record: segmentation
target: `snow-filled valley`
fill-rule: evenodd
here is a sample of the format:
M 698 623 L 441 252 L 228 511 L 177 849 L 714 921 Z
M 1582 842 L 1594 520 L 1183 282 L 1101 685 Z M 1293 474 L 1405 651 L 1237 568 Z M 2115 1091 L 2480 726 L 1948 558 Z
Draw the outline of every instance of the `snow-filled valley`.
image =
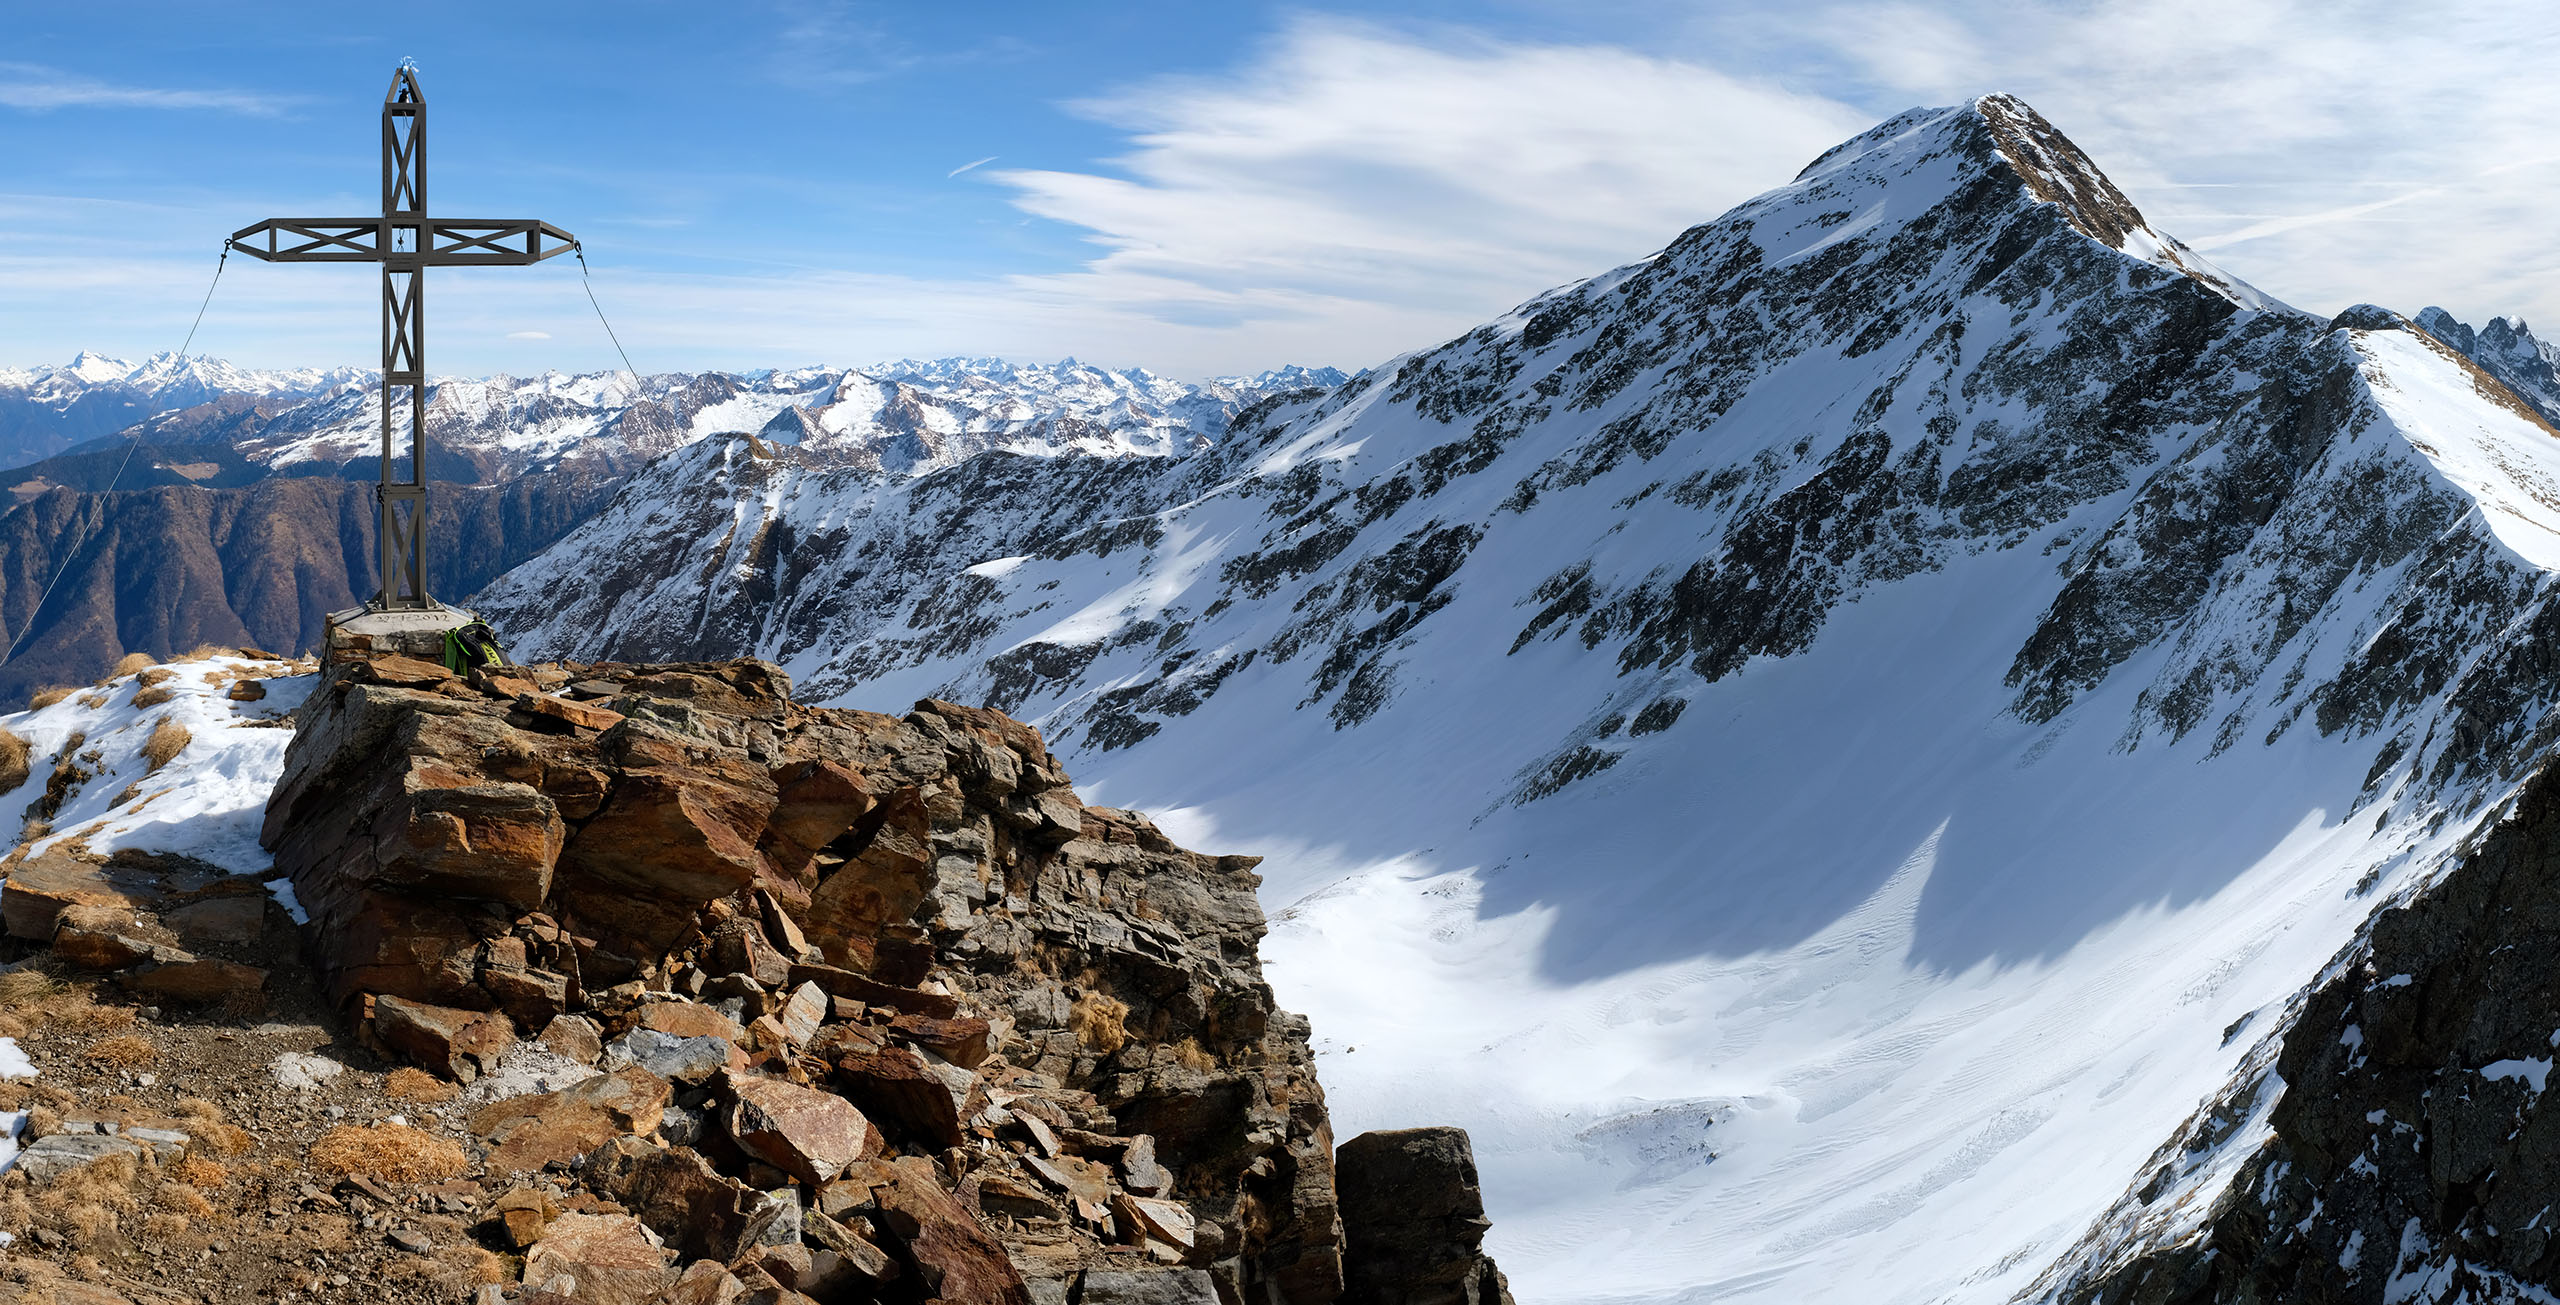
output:
M 1311 1017 L 1336 1132 L 1454 1122 L 1473 1134 L 1494 1227 L 1488 1245 L 1523 1302 L 1985 1302 L 2088 1298 L 2139 1252 L 2193 1242 L 2274 1131 L 2277 1052 L 2319 982 L 2349 970 L 2378 911 L 2413 900 L 2478 845 L 2560 738 L 2545 650 L 2560 627 L 2560 434 L 2470 357 L 2377 307 L 2318 320 L 2255 291 L 2157 230 L 2056 129 L 2013 99 L 1898 116 L 1644 261 L 1547 294 L 1472 333 L 1349 379 L 1288 377 L 1219 412 L 1216 440 L 1154 439 L 1167 394 L 1121 425 L 987 424 L 953 445 L 885 441 L 873 391 L 834 375 L 813 404 L 777 376 L 704 404 L 603 511 L 473 600 L 523 658 L 769 657 L 812 699 L 893 712 L 926 695 L 994 706 L 1041 726 L 1089 801 L 1146 809 L 1185 847 L 1261 855 L 1269 973 L 1283 1004 Z M 95 846 L 164 846 L 255 871 L 254 818 L 285 732 L 240 725 L 199 675 L 202 802 L 167 796 L 60 815 Z M 2457 1246 L 2410 1235 L 2341 1272 L 2394 1299 L 2499 1299 Z M 104 765 L 126 768 L 138 717 L 113 693 L 0 720 L 51 757 L 73 730 L 103 730 Z M 916 370 L 955 404 L 975 380 Z

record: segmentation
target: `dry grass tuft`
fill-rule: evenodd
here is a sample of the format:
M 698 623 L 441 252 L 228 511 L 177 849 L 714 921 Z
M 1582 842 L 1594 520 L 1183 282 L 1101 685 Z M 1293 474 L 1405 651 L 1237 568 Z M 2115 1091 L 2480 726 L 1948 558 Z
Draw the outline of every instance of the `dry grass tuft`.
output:
M 1074 1003 L 1069 1012 L 1068 1027 L 1087 1049 L 1106 1055 L 1117 1051 L 1128 1042 L 1125 1020 L 1129 1009 L 1125 1003 L 1099 992 L 1089 991 Z
M 212 1219 L 216 1214 L 216 1209 L 195 1186 L 183 1183 L 165 1183 L 153 1193 L 152 1202 L 161 1210 L 199 1220 Z
M 42 709 L 64 701 L 77 691 L 77 686 L 56 685 L 39 688 L 31 696 L 29 702 L 30 709 Z
M 28 1005 L 41 1000 L 55 991 L 56 985 L 52 976 L 32 966 L 0 974 L 0 1006 L 17 1007 Z
M 146 652 L 135 651 L 127 654 L 120 659 L 105 678 L 98 682 L 102 685 L 113 680 L 138 673 L 157 664 L 156 659 Z
M 80 694 L 77 700 L 78 704 L 85 709 L 93 711 L 100 710 L 107 706 L 110 700 L 109 695 L 102 692 L 89 692 Z
M 173 700 L 176 695 L 174 691 L 165 686 L 151 686 L 139 690 L 134 697 L 132 705 L 137 708 L 146 708 L 163 704 Z
M 27 740 L 5 729 L 0 729 L 0 791 L 13 790 L 27 778 L 30 772 L 31 747 Z
M 1202 1047 L 1195 1037 L 1183 1037 L 1169 1049 L 1175 1061 L 1185 1068 L 1197 1072 L 1205 1073 L 1214 1071 L 1218 1066 L 1216 1058 Z
M 104 1204 L 92 1202 L 77 1202 L 57 1197 L 49 1212 L 48 1222 L 76 1248 L 96 1247 L 114 1237 L 117 1227 L 116 1211 Z
M 231 1180 L 231 1174 L 227 1167 L 212 1159 L 195 1154 L 192 1150 L 169 1169 L 170 1175 L 179 1182 L 199 1191 L 225 1187 Z M 214 1127 L 227 1128 L 227 1124 Z
M 139 1162 L 132 1155 L 110 1155 L 60 1175 L 45 1192 L 48 1205 L 57 1200 L 68 1203 L 89 1202 L 121 1210 L 135 1209 L 138 1203 L 132 1188 L 140 1172 Z
M 164 666 L 155 666 L 140 672 L 137 676 L 137 682 L 144 688 L 154 687 L 177 678 L 178 672 Z
M 163 717 L 156 724 L 144 747 L 143 754 L 152 773 L 159 771 L 178 755 L 192 740 L 191 731 L 183 724 L 171 718 Z
M 86 1054 L 86 1059 L 121 1068 L 132 1068 L 151 1063 L 157 1059 L 158 1051 L 148 1039 L 135 1035 L 125 1034 L 104 1038 L 90 1047 Z
M 386 1095 L 398 1100 L 434 1104 L 450 1101 L 459 1095 L 459 1086 L 413 1067 L 405 1067 L 394 1071 L 385 1079 L 384 1090 Z
M 226 1114 L 217 1104 L 203 1098 L 189 1097 L 180 1100 L 172 1111 L 171 1119 L 193 1138 L 195 1146 L 225 1156 L 239 1156 L 253 1148 L 256 1139 L 246 1131 L 228 1123 Z M 212 1183 L 194 1182 L 198 1187 L 219 1186 L 219 1182 Z
M 243 657 L 241 650 L 231 647 L 206 643 L 198 645 L 182 656 L 170 660 L 174 663 L 198 662 L 220 657 Z
M 329 1129 L 313 1145 L 309 1153 L 310 1165 L 323 1172 L 343 1176 L 362 1175 L 385 1181 L 409 1183 L 450 1178 L 464 1172 L 468 1160 L 456 1144 L 403 1125 L 369 1127 L 342 1125 Z

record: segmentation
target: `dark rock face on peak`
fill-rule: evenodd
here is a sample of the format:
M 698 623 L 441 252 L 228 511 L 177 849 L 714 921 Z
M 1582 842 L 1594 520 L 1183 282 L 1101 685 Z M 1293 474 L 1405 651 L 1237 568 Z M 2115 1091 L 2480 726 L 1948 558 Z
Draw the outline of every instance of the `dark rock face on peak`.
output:
M 761 662 L 536 667 L 459 677 L 410 658 L 382 654 L 335 665 L 304 707 L 264 835 L 311 917 L 310 944 L 325 984 L 384 1047 L 463 1079 L 494 1069 L 520 1036 L 600 1054 L 616 1075 L 480 1117 L 492 1167 L 530 1171 L 624 1141 L 593 1178 L 675 1243 L 708 1236 L 733 1252 L 758 1202 L 793 1179 L 816 1245 L 852 1257 L 887 1246 L 912 1275 L 880 1299 L 1026 1302 L 1024 1280 L 1066 1288 L 1089 1270 L 1183 1267 L 1203 1271 L 1222 1299 L 1327 1305 L 1343 1290 L 1331 1138 L 1303 1019 L 1279 1009 L 1261 975 L 1254 858 L 1200 856 L 1177 847 L 1140 814 L 1082 805 L 1037 732 L 992 711 L 927 700 L 903 718 L 796 705 L 779 670 Z M 629 1148 L 681 1112 L 724 1177 Z M 1482 1220 L 1445 1230 L 1472 1256 Z
M 2066 1277 L 2057 1299 L 2079 1305 L 2216 1305 L 2282 1301 L 2292 1305 L 2378 1305 L 2385 1301 L 2481 1302 L 2542 1299 L 2560 1286 L 2560 1112 L 2546 1092 L 2560 1026 L 2560 972 L 2540 961 L 2560 948 L 2560 775 L 2546 769 L 2517 796 L 2513 810 L 2442 880 L 2373 918 L 2368 939 L 2324 975 L 2284 1036 L 2270 1075 L 2253 1080 L 2164 1151 L 2161 1172 L 2148 1176 L 2142 1202 L 2164 1187 L 2184 1156 L 2202 1153 L 2241 1119 L 2261 1115 L 2274 1135 L 2249 1157 L 2187 1239 L 2116 1258 L 2097 1255 Z

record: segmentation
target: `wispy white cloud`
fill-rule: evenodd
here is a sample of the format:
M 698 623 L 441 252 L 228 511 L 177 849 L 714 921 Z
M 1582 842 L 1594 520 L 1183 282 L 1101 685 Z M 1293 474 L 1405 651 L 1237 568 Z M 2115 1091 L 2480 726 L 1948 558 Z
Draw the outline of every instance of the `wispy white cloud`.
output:
M 554 338 L 549 332 L 537 330 L 519 330 L 506 333 L 506 338 L 513 340 L 550 340 Z
M 294 97 L 235 90 L 205 90 L 118 85 L 34 64 L 0 61 L 0 106 L 37 111 L 90 107 L 211 110 L 262 116 L 279 116 L 299 101 Z
M 947 178 L 953 178 L 994 161 L 1001 156 L 987 156 L 962 165 L 953 169 L 946 174 Z

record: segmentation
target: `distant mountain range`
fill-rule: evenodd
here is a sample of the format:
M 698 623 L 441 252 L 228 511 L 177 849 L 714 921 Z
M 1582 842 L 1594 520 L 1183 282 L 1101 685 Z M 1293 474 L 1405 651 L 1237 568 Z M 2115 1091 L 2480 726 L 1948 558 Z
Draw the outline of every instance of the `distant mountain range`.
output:
M 19 465 L 59 453 L 87 440 L 115 433 L 153 415 L 229 397 L 295 400 L 370 381 L 374 372 L 356 368 L 273 370 L 245 369 L 214 358 L 159 353 L 138 364 L 83 351 L 66 364 L 32 369 L 0 368 L 0 467 Z
M 371 483 L 378 475 L 378 388 L 371 372 L 258 372 L 203 358 L 158 357 L 138 366 L 85 353 L 63 367 L 0 373 L 0 411 L 20 425 L 19 464 L 0 471 L 0 636 L 34 622 L 26 645 L 0 672 L 0 699 L 95 675 L 130 650 L 166 655 L 209 641 L 290 651 L 315 644 L 323 617 L 373 590 Z M 428 392 L 428 472 L 441 486 L 428 552 L 431 589 L 457 600 L 548 545 L 607 501 L 625 478 L 655 458 L 717 432 L 744 433 L 854 475 L 896 478 L 924 474 L 994 449 L 1037 456 L 1166 457 L 1216 443 L 1234 416 L 1270 390 L 1346 380 L 1338 370 L 1297 368 L 1195 384 L 1074 361 L 1027 366 L 993 359 L 942 359 L 865 367 L 655 374 L 604 373 L 438 380 Z M 41 614 L 36 599 L 74 541 L 80 549 Z

